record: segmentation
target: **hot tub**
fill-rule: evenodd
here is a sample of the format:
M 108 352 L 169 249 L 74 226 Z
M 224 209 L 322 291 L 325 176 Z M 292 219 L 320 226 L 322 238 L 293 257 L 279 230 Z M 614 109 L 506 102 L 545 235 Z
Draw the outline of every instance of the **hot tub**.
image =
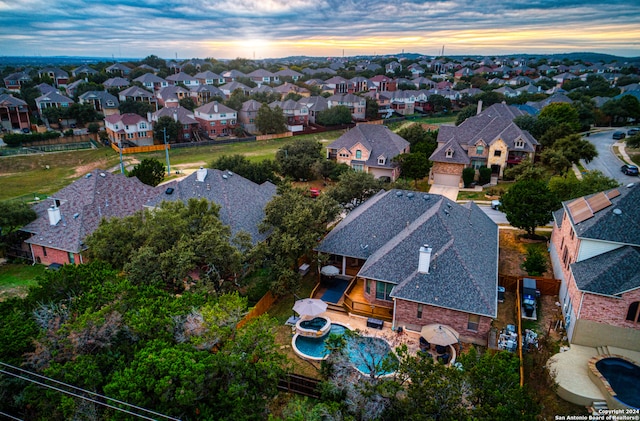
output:
M 325 336 L 330 331 L 331 327 L 331 320 L 327 317 L 315 317 L 313 318 L 303 318 L 299 320 L 296 324 L 296 333 L 301 336 L 308 337 L 320 338 Z
M 640 366 L 632 360 L 623 356 L 617 355 L 603 355 L 592 358 L 589 362 L 589 376 L 603 393 L 610 409 L 640 409 Z

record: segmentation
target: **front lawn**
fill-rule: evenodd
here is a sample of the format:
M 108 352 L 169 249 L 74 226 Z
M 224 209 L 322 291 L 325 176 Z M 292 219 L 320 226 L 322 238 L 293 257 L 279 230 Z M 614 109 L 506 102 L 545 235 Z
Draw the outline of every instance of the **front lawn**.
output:
M 22 297 L 26 296 L 29 287 L 37 284 L 36 278 L 44 274 L 45 270 L 45 266 L 40 264 L 36 265 L 31 265 L 8 263 L 0 266 L 0 301 L 19 296 Z

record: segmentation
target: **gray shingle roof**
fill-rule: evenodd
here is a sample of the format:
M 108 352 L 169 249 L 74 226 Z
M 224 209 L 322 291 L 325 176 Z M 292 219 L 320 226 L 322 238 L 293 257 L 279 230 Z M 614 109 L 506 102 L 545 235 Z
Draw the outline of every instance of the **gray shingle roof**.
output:
M 393 166 L 392 158 L 404 152 L 404 150 L 409 148 L 409 142 L 391 131 L 387 127 L 380 125 L 361 124 L 351 129 L 327 146 L 328 149 L 332 149 L 339 150 L 343 148 L 349 149 L 360 142 L 369 152 L 369 157 L 367 161 L 367 165 L 373 167 L 385 167 L 389 168 Z M 382 156 L 386 159 L 384 164 L 378 164 L 378 158 Z
M 379 193 L 353 211 L 325 237 L 316 251 L 359 258 L 366 260 L 358 275 L 365 278 L 389 282 L 397 285 L 391 295 L 397 298 L 493 317 L 497 314 L 498 227 L 473 202 L 462 206 L 442 196 L 397 190 Z M 418 274 L 419 247 L 427 243 L 433 250 L 429 274 Z
M 35 234 L 25 242 L 65 251 L 77 253 L 84 249 L 83 240 L 97 228 L 102 218 L 122 217 L 130 215 L 143 208 L 144 203 L 161 192 L 161 188 L 156 188 L 143 184 L 136 177 L 129 178 L 119 174 L 115 175 L 101 170 L 95 170 L 54 194 L 50 198 L 33 207 L 39 217 L 21 230 Z M 48 214 L 48 208 L 54 204 L 52 199 L 60 200 L 61 220 L 55 225 L 50 225 Z
M 581 222 L 576 224 L 567 207 L 572 202 L 577 199 L 563 202 L 563 209 L 569 213 L 569 218 L 579 238 L 591 239 L 636 246 L 640 246 L 640 226 L 638 221 L 640 221 L 640 188 L 637 182 L 629 187 L 620 187 L 616 189 L 620 192 L 619 196 L 610 199 L 612 205 L 594 213 L 594 216 Z M 619 210 L 621 214 L 616 214 L 615 209 Z M 583 196 L 587 199 L 594 195 Z
M 600 294 L 613 296 L 621 294 L 628 291 L 640 288 L 640 272 L 637 271 L 640 266 L 640 249 L 636 247 L 625 246 L 596 256 L 570 265 L 573 273 L 576 284 L 580 290 Z
M 215 169 L 200 169 L 201 174 L 206 174 L 203 181 L 198 181 L 198 170 L 181 181 L 165 185 L 165 189 L 169 187 L 175 188 L 172 194 L 163 193 L 147 202 L 144 206 L 151 207 L 157 206 L 163 201 L 181 201 L 185 203 L 191 198 L 204 198 L 220 206 L 219 218 L 224 224 L 230 226 L 232 235 L 236 235 L 241 231 L 249 233 L 254 244 L 265 240 L 267 235 L 259 232 L 259 224 L 264 218 L 264 210 L 266 205 L 276 193 L 276 186 L 269 182 L 259 185 L 238 175 Z
M 430 160 L 436 162 L 442 162 L 460 164 L 470 164 L 470 159 L 467 153 L 455 139 L 451 139 L 433 152 L 429 159 Z M 448 151 L 452 151 L 454 153 L 452 155 L 448 155 Z

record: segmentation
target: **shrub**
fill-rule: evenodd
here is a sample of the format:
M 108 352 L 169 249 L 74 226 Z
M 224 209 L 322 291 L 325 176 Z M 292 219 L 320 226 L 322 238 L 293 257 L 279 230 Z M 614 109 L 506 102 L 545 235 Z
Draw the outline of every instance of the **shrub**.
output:
M 526 271 L 528 275 L 533 276 L 541 276 L 547 269 L 547 265 L 546 258 L 540 249 L 541 248 L 534 245 L 530 245 L 527 249 L 527 255 L 524 261 L 520 267 Z
M 491 180 L 491 176 L 492 172 L 490 168 L 482 166 L 479 170 L 479 184 L 482 185 L 488 184 Z
M 35 142 L 42 141 L 59 137 L 60 133 L 53 131 L 49 131 L 42 133 L 33 133 L 29 134 L 17 133 L 10 133 L 5 135 L 3 139 L 6 144 L 13 147 L 20 146 L 24 142 Z
M 475 178 L 475 169 L 471 167 L 467 167 L 469 168 L 464 168 L 462 175 L 464 186 L 465 188 L 470 186 L 473 182 Z

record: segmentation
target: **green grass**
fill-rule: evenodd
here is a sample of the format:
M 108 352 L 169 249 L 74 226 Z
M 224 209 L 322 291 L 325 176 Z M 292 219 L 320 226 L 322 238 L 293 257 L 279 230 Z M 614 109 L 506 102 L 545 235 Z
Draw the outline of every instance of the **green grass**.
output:
M 25 295 L 29 287 L 37 284 L 36 278 L 44 274 L 45 270 L 45 265 L 28 265 L 11 263 L 0 266 L 0 301 L 12 297 Z
M 277 319 L 279 323 L 284 324 L 289 317 L 293 315 L 292 309 L 296 299 L 293 294 L 290 294 L 279 298 L 271 307 L 268 312 L 269 315 Z M 295 294 L 300 298 L 308 298 L 313 290 L 317 282 L 317 273 L 311 270 L 308 275 L 304 277 L 298 292 Z
M 457 198 L 457 200 L 466 200 L 483 201 L 490 200 L 486 197 L 486 193 L 483 191 L 459 191 Z

